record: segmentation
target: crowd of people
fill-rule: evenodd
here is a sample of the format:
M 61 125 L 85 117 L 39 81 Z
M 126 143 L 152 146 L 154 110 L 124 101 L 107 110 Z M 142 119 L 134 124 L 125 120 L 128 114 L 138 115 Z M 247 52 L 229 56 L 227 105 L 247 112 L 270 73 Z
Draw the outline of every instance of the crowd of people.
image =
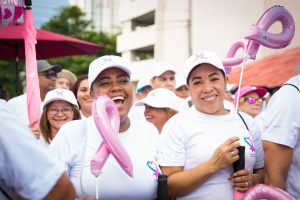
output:
M 254 186 L 261 183 L 274 185 L 284 190 L 296 199 L 300 200 L 300 186 L 298 181 L 300 168 L 300 115 L 300 75 L 295 75 L 272 96 L 263 87 L 245 86 L 237 88 L 227 82 L 227 76 L 221 60 L 214 52 L 200 51 L 188 58 L 184 64 L 184 76 L 179 76 L 173 66 L 167 62 L 160 62 L 150 68 L 148 76 L 140 78 L 135 88 L 131 82 L 131 65 L 120 56 L 108 55 L 97 58 L 89 66 L 89 72 L 78 76 L 58 65 L 52 65 L 43 59 L 37 62 L 41 103 L 40 127 L 35 127 L 28 119 L 28 112 L 26 104 L 26 94 L 7 100 L 0 100 L 1 119 L 0 142 L 0 199 L 116 199 L 141 200 L 164 199 L 157 195 L 159 176 L 163 175 L 167 176 L 166 187 L 167 199 L 233 199 L 234 191 L 244 193 Z M 91 173 L 91 161 L 103 139 L 99 133 L 92 115 L 92 102 L 101 94 L 105 94 L 112 99 L 118 110 L 120 121 L 117 137 L 130 157 L 133 168 L 133 177 L 128 176 L 113 156 L 108 157 L 98 178 Z M 244 168 L 234 172 L 233 165 L 240 160 L 243 156 Z M 244 155 L 239 154 L 240 145 L 245 148 Z M 272 97 L 266 105 L 265 97 Z

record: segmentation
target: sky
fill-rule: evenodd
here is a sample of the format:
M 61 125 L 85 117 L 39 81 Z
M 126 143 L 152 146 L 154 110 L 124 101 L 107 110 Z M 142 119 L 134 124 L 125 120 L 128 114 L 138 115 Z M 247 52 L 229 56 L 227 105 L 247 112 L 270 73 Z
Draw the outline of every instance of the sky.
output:
M 50 20 L 50 18 L 58 14 L 60 10 L 59 9 L 68 5 L 68 0 L 32 0 L 32 8 L 34 16 L 34 20 L 35 26 L 36 28 L 40 28 L 42 25 Z

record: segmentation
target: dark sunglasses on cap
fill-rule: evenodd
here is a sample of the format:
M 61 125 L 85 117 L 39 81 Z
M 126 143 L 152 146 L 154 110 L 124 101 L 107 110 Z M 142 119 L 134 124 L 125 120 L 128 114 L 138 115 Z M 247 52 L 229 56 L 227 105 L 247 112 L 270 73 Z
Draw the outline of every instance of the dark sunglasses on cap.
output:
M 53 78 L 54 76 L 56 78 L 57 77 L 57 73 L 55 71 L 51 70 L 43 72 L 41 72 L 38 74 L 44 75 L 49 79 Z
M 260 98 L 249 97 L 245 99 L 247 100 L 247 102 L 251 105 L 255 104 L 256 102 L 257 101 L 261 103 L 262 103 L 263 100 Z

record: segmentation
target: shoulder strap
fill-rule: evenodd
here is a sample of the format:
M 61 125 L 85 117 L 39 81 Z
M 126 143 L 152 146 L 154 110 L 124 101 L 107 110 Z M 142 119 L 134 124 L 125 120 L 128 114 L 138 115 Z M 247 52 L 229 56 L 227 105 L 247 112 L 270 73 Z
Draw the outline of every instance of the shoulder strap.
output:
M 245 121 L 239 112 L 237 112 L 237 113 L 242 120 L 248 131 L 249 131 L 249 129 Z
M 286 83 L 282 86 L 288 85 L 293 87 L 297 89 L 300 94 L 300 90 L 296 85 L 288 83 Z

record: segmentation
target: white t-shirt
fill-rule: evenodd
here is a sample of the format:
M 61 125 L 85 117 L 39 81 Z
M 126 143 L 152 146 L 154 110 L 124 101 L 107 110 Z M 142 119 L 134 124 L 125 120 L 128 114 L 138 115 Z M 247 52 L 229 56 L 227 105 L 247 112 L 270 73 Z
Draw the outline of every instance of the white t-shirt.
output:
M 6 103 L 0 102 L 0 158 L 0 187 L 6 191 L 12 199 L 16 198 L 17 194 L 22 196 L 27 199 L 39 200 L 46 196 L 64 172 L 64 167 L 56 160 L 50 156 L 48 151 L 40 147 L 36 140 L 30 132 L 29 128 L 21 125 L 16 120 L 11 110 L 8 108 Z M 0 191 L 0 199 L 2 200 L 6 199 Z
M 160 135 L 158 157 L 158 162 L 160 166 L 183 166 L 185 171 L 193 168 L 210 159 L 216 149 L 230 137 L 237 136 L 241 138 L 240 142 L 241 146 L 245 146 L 245 168 L 251 171 L 254 169 L 258 169 L 264 167 L 263 158 L 263 151 L 259 135 L 256 130 L 252 131 L 254 127 L 253 119 L 243 116 L 251 132 L 251 136 L 241 118 L 233 111 L 226 115 L 210 115 L 202 113 L 196 110 L 195 106 L 193 106 L 186 112 L 180 113 L 172 117 L 164 126 Z M 233 199 L 233 188 L 228 178 L 233 172 L 233 166 L 229 166 L 221 170 L 210 177 L 202 184 L 197 187 L 194 191 L 183 197 L 179 197 L 176 199 L 193 199 L 197 200 L 228 199 Z
M 27 105 L 27 93 L 25 93 L 25 94 L 15 97 L 11 99 L 7 102 L 8 106 L 13 112 L 13 113 L 15 116 L 19 121 L 19 123 L 22 123 L 23 125 L 28 126 L 29 124 L 28 112 Z M 41 114 L 43 110 L 43 102 L 41 102 L 40 108 Z
M 11 110 L 13 110 L 13 114 L 18 118 L 19 122 L 26 126 L 30 125 L 29 124 L 28 114 L 27 105 L 27 93 L 26 93 L 19 96 L 13 98 L 8 101 L 8 105 Z
M 123 170 L 112 155 L 109 156 L 101 171 L 103 172 L 98 176 L 99 184 L 99 199 L 109 199 L 140 200 L 153 199 L 156 197 L 157 185 L 157 176 L 154 175 L 154 172 L 158 166 L 156 163 L 156 158 L 159 132 L 151 123 L 144 121 L 131 120 L 130 128 L 125 132 L 117 134 L 118 137 L 130 156 L 133 166 L 133 177 L 129 177 Z M 75 186 L 78 197 L 82 195 L 92 196 L 96 196 L 96 178 L 91 174 L 90 167 L 90 162 L 92 157 L 98 149 L 102 139 L 95 125 L 92 116 L 85 120 L 76 120 L 68 123 L 63 126 L 49 146 L 50 152 L 56 157 L 64 163 Z M 82 176 L 80 176 L 81 172 L 82 167 Z
M 264 140 L 284 145 L 290 147 L 294 149 L 292 161 L 289 170 L 285 185 L 287 192 L 297 199 L 300 199 L 300 135 L 300 94 L 298 90 L 292 86 L 286 85 L 288 86 L 282 86 L 280 90 L 275 93 L 272 97 L 267 107 L 265 115 L 264 130 L 262 133 L 262 140 Z M 296 85 L 300 90 L 300 74 L 297 76 L 292 78 L 287 82 Z

